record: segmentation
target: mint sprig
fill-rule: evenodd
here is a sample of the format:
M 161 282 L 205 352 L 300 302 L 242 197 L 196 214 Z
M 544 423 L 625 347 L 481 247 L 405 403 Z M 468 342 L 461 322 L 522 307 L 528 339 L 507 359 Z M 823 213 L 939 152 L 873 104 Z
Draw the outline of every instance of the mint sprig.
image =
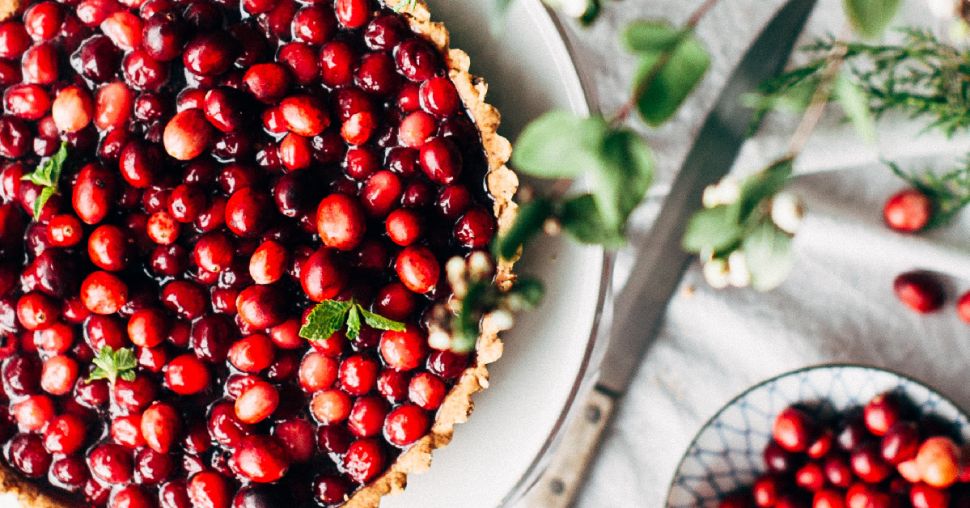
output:
M 118 378 L 128 381 L 133 381 L 135 378 L 135 370 L 137 366 L 137 361 L 132 349 L 128 348 L 120 348 L 116 350 L 109 346 L 103 346 L 97 353 L 92 362 L 95 368 L 88 377 L 88 381 L 107 379 L 111 384 L 115 383 Z
M 360 333 L 360 329 L 363 323 L 373 328 L 381 330 L 405 331 L 405 324 L 369 311 L 352 299 L 348 301 L 327 300 L 315 306 L 300 329 L 299 335 L 303 338 L 310 340 L 325 340 L 330 338 L 334 333 L 346 327 L 346 335 L 351 340 L 356 340 Z
M 41 187 L 41 192 L 34 201 L 33 206 L 33 219 L 37 220 L 40 216 L 43 209 L 49 199 L 58 192 L 58 185 L 64 165 L 68 155 L 67 142 L 62 142 L 61 146 L 55 154 L 51 157 L 44 159 L 33 172 L 23 176 L 22 180 L 31 182 Z

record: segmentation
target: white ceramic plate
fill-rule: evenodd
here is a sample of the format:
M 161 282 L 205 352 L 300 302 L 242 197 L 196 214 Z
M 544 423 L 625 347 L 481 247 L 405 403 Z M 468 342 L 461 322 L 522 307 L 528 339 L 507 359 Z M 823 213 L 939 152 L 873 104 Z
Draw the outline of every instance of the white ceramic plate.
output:
M 529 251 L 518 272 L 538 276 L 546 283 L 547 295 L 542 307 L 519 320 L 515 329 L 504 336 L 505 354 L 491 369 L 491 388 L 475 397 L 476 409 L 469 423 L 459 426 L 451 445 L 435 453 L 433 467 L 425 474 L 412 476 L 405 494 L 384 499 L 383 507 L 462 508 L 493 507 L 504 504 L 545 448 L 570 400 L 587 359 L 603 278 L 604 256 L 600 249 L 580 247 L 568 241 L 545 239 Z M 452 34 L 452 45 L 470 53 L 473 73 L 485 77 L 489 84 L 488 101 L 499 108 L 503 116 L 501 133 L 513 140 L 528 121 L 554 107 L 587 114 L 588 108 L 580 81 L 558 30 L 538 0 L 518 0 L 512 8 L 501 33 L 490 31 L 489 2 L 470 2 L 466 0 L 429 0 L 433 17 L 445 22 Z
M 799 370 L 776 377 L 751 388 L 732 401 L 714 416 L 697 435 L 679 465 L 668 494 L 667 508 L 716 508 L 721 497 L 750 485 L 764 470 L 762 452 L 771 438 L 771 429 L 777 414 L 790 405 L 798 403 L 821 403 L 823 408 L 839 411 L 862 406 L 878 394 L 889 392 L 901 393 L 923 416 L 932 416 L 950 424 L 965 442 L 970 438 L 970 424 L 965 413 L 943 395 L 918 381 L 893 372 L 872 367 L 853 365 L 827 365 Z

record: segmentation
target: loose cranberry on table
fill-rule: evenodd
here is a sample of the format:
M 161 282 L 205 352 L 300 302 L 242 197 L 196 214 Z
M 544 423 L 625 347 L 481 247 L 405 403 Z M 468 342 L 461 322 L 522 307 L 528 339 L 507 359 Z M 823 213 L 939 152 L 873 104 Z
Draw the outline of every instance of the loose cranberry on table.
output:
M 907 189 L 896 194 L 889 198 L 884 206 L 883 214 L 886 224 L 894 230 L 904 233 L 915 233 L 926 227 L 933 215 L 934 207 L 932 200 L 925 194 L 915 189 Z
M 18 339 L 0 368 L 11 419 L 0 431 L 1 460 L 25 476 L 74 496 L 78 505 L 191 507 L 282 506 L 293 503 L 337 504 L 388 469 L 401 453 L 428 434 L 448 393 L 476 357 L 429 349 L 422 315 L 445 297 L 441 263 L 486 247 L 497 231 L 483 183 L 488 166 L 481 143 L 438 49 L 412 32 L 405 18 L 373 0 L 192 2 L 85 0 L 68 4 L 46 0 L 32 3 L 16 18 L 0 24 L 0 78 L 5 88 L 0 136 L 0 302 Z M 363 322 L 358 334 L 344 330 L 311 342 L 300 335 L 310 309 L 327 300 L 353 301 L 363 318 L 399 321 L 401 331 L 377 329 Z M 905 428 L 888 432 L 881 451 L 905 458 L 937 484 L 950 473 L 936 462 L 918 459 Z M 42 186 L 23 179 L 49 158 L 59 158 L 66 140 L 56 193 L 41 207 Z
M 908 272 L 897 276 L 893 284 L 893 288 L 897 297 L 905 306 L 918 313 L 924 314 L 937 311 L 942 307 L 945 299 L 945 293 L 942 284 L 938 278 L 927 272 Z
M 908 401 L 897 392 L 877 395 L 858 412 L 850 410 L 841 415 L 833 415 L 809 406 L 788 407 L 776 416 L 771 439 L 764 453 L 766 473 L 756 479 L 750 488 L 731 493 L 720 501 L 720 508 L 749 507 L 765 508 L 802 506 L 816 508 L 888 508 L 899 506 L 950 508 L 961 482 L 967 479 L 964 453 L 951 437 L 937 434 L 940 430 L 930 425 L 908 406 Z M 828 446 L 818 445 L 819 440 L 826 441 Z

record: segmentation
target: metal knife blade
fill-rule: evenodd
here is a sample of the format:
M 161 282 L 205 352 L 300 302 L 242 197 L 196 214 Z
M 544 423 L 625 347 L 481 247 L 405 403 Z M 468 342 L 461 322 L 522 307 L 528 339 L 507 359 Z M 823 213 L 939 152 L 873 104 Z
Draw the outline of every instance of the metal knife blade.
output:
M 779 73 L 787 61 L 794 44 L 815 4 L 815 0 L 791 0 L 769 23 L 750 47 L 731 76 L 703 125 L 674 182 L 657 219 L 647 237 L 648 244 L 637 253 L 637 259 L 626 285 L 616 298 L 615 319 L 611 327 L 609 343 L 597 385 L 617 395 L 625 392 L 655 335 L 665 313 L 667 305 L 691 258 L 680 246 L 688 219 L 701 205 L 701 198 L 704 188 L 720 179 L 730 170 L 749 131 L 753 112 L 742 104 L 742 95 L 755 91 L 760 84 Z
M 680 247 L 689 216 L 700 207 L 703 189 L 725 175 L 731 168 L 746 137 L 753 113 L 742 105 L 741 97 L 781 71 L 817 0 L 790 0 L 775 15 L 751 45 L 729 78 L 713 108 L 706 119 L 677 176 L 647 239 L 649 243 L 640 249 L 626 286 L 615 298 L 614 321 L 610 329 L 610 339 L 596 385 L 577 406 L 572 418 L 561 433 L 562 444 L 551 458 L 545 471 L 521 503 L 528 507 L 559 508 L 571 506 L 588 469 L 596 455 L 602 435 L 613 415 L 616 401 L 626 392 L 645 354 L 656 337 L 670 299 L 691 259 Z

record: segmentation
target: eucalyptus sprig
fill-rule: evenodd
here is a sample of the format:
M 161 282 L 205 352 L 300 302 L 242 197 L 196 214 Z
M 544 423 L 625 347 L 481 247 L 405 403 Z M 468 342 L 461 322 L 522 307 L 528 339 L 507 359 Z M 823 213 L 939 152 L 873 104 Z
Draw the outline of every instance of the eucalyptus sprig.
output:
M 351 340 L 356 340 L 359 336 L 362 323 L 376 329 L 383 330 L 404 331 L 406 327 L 404 323 L 395 321 L 368 310 L 354 300 L 334 300 L 330 299 L 320 303 L 313 308 L 299 331 L 300 337 L 313 341 L 329 339 L 338 331 L 346 327 L 346 337 Z
M 33 205 L 33 216 L 34 220 L 38 220 L 44 207 L 51 197 L 58 192 L 58 187 L 64 165 L 68 156 L 67 142 L 62 142 L 59 149 L 53 156 L 43 159 L 34 171 L 23 176 L 22 180 L 31 182 L 41 187 L 39 195 L 35 199 Z

